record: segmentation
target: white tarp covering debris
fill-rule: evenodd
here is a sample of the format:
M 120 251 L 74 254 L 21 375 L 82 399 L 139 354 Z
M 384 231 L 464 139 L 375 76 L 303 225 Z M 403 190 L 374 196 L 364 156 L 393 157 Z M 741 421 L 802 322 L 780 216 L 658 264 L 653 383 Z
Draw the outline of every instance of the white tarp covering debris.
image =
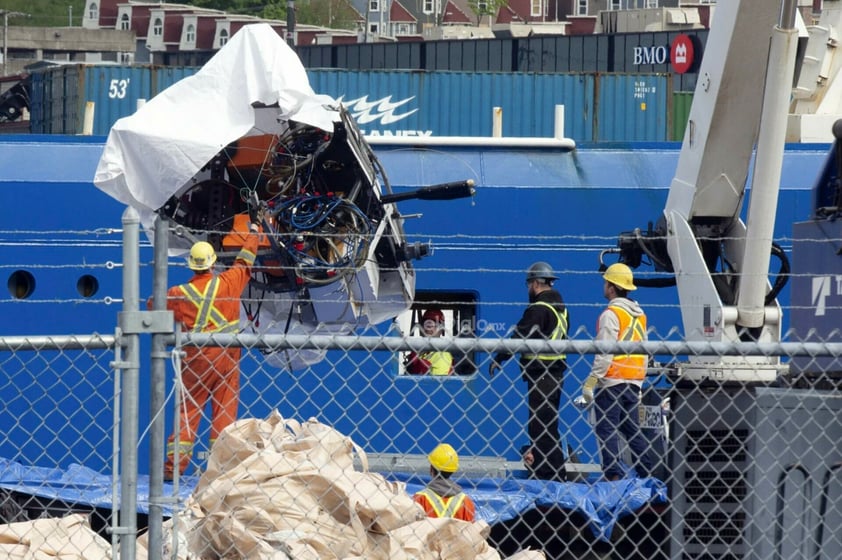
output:
M 315 94 L 310 86 L 305 70 L 296 54 L 268 24 L 252 24 L 244 27 L 206 64 L 194 75 L 185 78 L 154 97 L 134 114 L 117 121 L 110 132 L 94 178 L 96 186 L 121 202 L 137 209 L 143 217 L 158 209 L 224 147 L 249 133 L 255 127 L 255 111 L 251 104 L 278 105 L 279 118 L 294 120 L 326 130 L 332 130 L 334 121 L 338 116 L 335 100 L 328 96 Z
M 414 275 L 405 255 L 402 225 L 393 208 L 381 204 L 381 169 L 350 116 L 334 98 L 314 93 L 299 57 L 267 23 L 245 26 L 199 71 L 164 90 L 131 116 L 118 120 L 111 130 L 94 177 L 96 186 L 117 200 L 135 209 L 151 238 L 156 212 L 172 220 L 168 238 L 170 255 L 183 254 L 195 241 L 211 241 L 223 265 L 238 252 L 237 241 L 247 219 L 258 199 L 267 209 L 263 225 L 267 244 L 260 247 L 249 294 L 257 310 L 255 318 L 242 309 L 242 325 L 259 334 L 327 332 L 344 335 L 358 326 L 389 320 L 409 307 L 414 296 Z M 297 369 L 323 360 L 324 351 L 297 350 L 265 355 L 270 364 L 287 369 Z

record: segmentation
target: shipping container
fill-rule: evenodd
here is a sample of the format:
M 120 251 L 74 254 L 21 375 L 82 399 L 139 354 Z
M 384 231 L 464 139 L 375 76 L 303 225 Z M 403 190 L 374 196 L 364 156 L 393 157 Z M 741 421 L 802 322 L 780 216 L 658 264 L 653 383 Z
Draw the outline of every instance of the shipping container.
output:
M 683 141 L 685 131 L 689 117 L 690 110 L 693 98 L 693 92 L 674 92 L 673 97 L 672 122 L 671 131 L 671 140 L 676 141 Z
M 606 74 L 598 76 L 597 104 L 596 119 L 597 123 L 595 141 L 612 142 L 657 141 L 667 141 L 669 132 L 668 119 L 670 113 L 669 104 L 671 100 L 669 76 L 663 75 L 631 75 Z
M 610 60 L 609 54 L 612 37 L 607 35 L 581 35 L 577 36 L 538 36 L 519 39 L 516 44 L 517 48 L 516 71 L 525 72 L 550 73 L 561 72 L 608 72 L 612 71 L 609 66 Z
M 502 135 L 509 137 L 551 137 L 554 133 L 554 111 L 556 105 L 564 105 L 565 136 L 580 142 L 663 141 L 668 139 L 670 79 L 665 75 L 525 74 L 500 73 L 406 72 L 364 72 L 333 70 L 310 70 L 309 75 L 313 89 L 342 100 L 351 110 L 365 134 L 396 136 L 492 136 L 494 106 L 502 109 Z M 599 107 L 601 114 L 595 114 L 594 107 Z
M 707 37 L 707 30 L 686 30 L 685 31 L 638 33 L 628 33 L 611 35 L 610 59 L 607 66 L 607 71 L 613 73 L 672 73 L 672 91 L 694 91 Z M 686 35 L 693 44 L 691 65 L 685 73 L 676 73 L 671 62 L 671 43 L 680 35 Z
M 184 78 L 196 73 L 200 67 L 192 66 L 185 67 L 156 67 L 152 68 L 153 78 L 152 77 L 153 87 L 153 96 L 157 94 Z
M 564 136 L 580 142 L 608 141 L 662 141 L 668 139 L 670 110 L 669 77 L 662 75 L 619 75 L 586 73 L 542 74 L 535 73 L 367 71 L 317 69 L 308 71 L 312 89 L 341 100 L 351 111 L 365 134 L 378 136 L 492 136 L 494 109 L 499 108 L 502 115 L 502 135 L 509 137 L 550 137 L 554 135 L 556 105 L 564 105 Z M 32 132 L 46 134 L 79 134 L 83 132 L 85 105 L 94 102 L 93 135 L 106 135 L 117 119 L 133 114 L 140 99 L 146 100 L 197 71 L 197 67 L 122 66 L 113 65 L 61 65 L 33 73 Z
M 297 46 L 296 51 L 307 69 L 382 70 L 408 70 L 468 72 L 559 73 L 573 72 L 634 74 L 643 73 L 672 74 L 672 90 L 677 91 L 694 91 L 708 32 L 707 28 L 690 30 L 609 34 L 539 36 L 515 38 L 457 40 L 338 45 Z M 680 34 L 690 38 L 693 48 L 693 61 L 685 73 L 676 73 L 671 62 L 671 45 Z
M 585 74 L 567 74 L 545 75 L 529 74 L 375 71 L 368 72 L 333 70 L 312 70 L 308 72 L 314 90 L 342 100 L 352 113 L 365 134 L 378 136 L 492 136 L 494 107 L 502 109 L 502 136 L 527 137 L 553 137 L 555 105 L 565 105 L 566 137 L 590 140 L 593 136 L 592 104 L 595 76 Z
M 82 134 L 86 105 L 90 102 L 94 103 L 93 134 L 104 135 L 119 118 L 130 115 L 136 111 L 139 100 L 149 100 L 154 93 L 152 86 L 152 70 L 149 66 L 92 65 L 72 64 L 45 68 L 32 72 L 31 129 L 32 133 L 53 134 Z
M 299 45 L 294 48 L 307 69 L 446 71 L 465 72 L 566 73 L 570 72 L 605 73 L 673 73 L 670 57 L 672 42 L 681 34 L 692 40 L 696 63 L 684 73 L 673 74 L 673 90 L 678 91 L 694 90 L 699 64 L 708 34 L 708 29 L 685 30 L 607 34 L 563 35 L 546 35 L 468 40 L 410 41 L 324 45 Z M 159 62 L 175 67 L 202 66 L 214 55 L 214 51 L 192 52 L 162 52 Z

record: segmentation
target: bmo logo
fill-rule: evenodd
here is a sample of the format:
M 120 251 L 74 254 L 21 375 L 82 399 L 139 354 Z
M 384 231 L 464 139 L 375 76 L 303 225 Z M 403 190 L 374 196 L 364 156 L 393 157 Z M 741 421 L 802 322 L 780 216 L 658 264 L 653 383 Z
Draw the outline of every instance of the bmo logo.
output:
M 635 66 L 646 65 L 661 65 L 669 62 L 674 72 L 681 74 L 686 73 L 693 66 L 694 58 L 694 50 L 692 38 L 685 34 L 678 34 L 669 47 L 664 45 L 660 46 L 639 47 L 635 47 L 633 51 L 633 63 Z
M 686 73 L 692 67 L 694 60 L 694 50 L 693 43 L 689 36 L 680 33 L 672 42 L 670 52 L 671 66 L 676 73 L 681 74 Z
M 668 55 L 668 49 L 664 46 L 654 46 L 650 47 L 634 47 L 633 62 L 636 65 L 643 65 L 662 64 L 666 63 Z

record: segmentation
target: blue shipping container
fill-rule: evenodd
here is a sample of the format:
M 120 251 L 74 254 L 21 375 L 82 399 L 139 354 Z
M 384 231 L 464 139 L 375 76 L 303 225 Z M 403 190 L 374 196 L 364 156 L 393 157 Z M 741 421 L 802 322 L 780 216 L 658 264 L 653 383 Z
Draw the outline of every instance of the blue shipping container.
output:
M 502 113 L 502 135 L 508 137 L 553 137 L 556 105 L 564 105 L 565 122 L 564 136 L 579 142 L 646 141 L 667 141 L 670 105 L 668 76 L 655 74 L 549 74 L 324 70 L 308 70 L 312 89 L 343 101 L 350 110 L 365 134 L 373 136 L 473 136 L 488 137 L 492 135 L 494 108 L 499 107 Z M 92 134 L 106 136 L 116 120 L 135 113 L 139 99 L 147 100 L 182 79 L 195 73 L 199 67 L 170 67 L 95 65 L 65 65 L 34 72 L 32 83 L 31 132 L 46 134 L 82 134 L 86 102 L 93 101 L 95 108 Z
M 155 67 L 152 71 L 152 78 L 153 96 L 156 95 L 182 79 L 196 73 L 200 68 L 195 66 L 183 67 L 168 67 Z
M 155 92 L 152 87 L 153 68 L 145 66 L 94 65 L 61 65 L 32 73 L 31 129 L 33 133 L 54 134 L 81 134 L 83 130 L 85 109 L 88 102 L 94 102 L 93 135 L 107 135 L 112 125 L 120 118 L 133 114 L 137 108 L 138 100 L 149 100 Z
M 502 108 L 502 135 L 508 137 L 552 137 L 554 133 L 554 113 L 556 105 L 565 105 L 565 136 L 586 142 L 593 138 L 593 105 L 595 76 L 591 74 L 539 74 L 373 71 L 309 70 L 310 83 L 314 90 L 342 100 L 354 116 L 365 134 L 375 136 L 492 136 L 494 107 Z
M 655 74 L 644 75 L 630 74 L 602 74 L 598 76 L 596 122 L 597 134 L 593 141 L 612 142 L 655 141 L 660 142 L 669 140 L 669 116 L 671 112 L 671 83 L 668 76 Z

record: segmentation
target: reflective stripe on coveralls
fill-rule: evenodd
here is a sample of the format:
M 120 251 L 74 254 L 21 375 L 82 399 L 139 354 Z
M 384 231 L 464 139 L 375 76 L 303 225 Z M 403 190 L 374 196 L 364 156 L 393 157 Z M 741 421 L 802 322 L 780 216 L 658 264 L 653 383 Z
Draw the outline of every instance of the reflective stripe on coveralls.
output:
M 175 455 L 175 448 L 178 444 L 178 451 L 180 456 L 189 458 L 192 454 L 193 449 L 193 445 L 194 445 L 192 441 L 179 441 L 176 445 L 176 441 L 169 441 L 167 445 L 167 455 L 171 457 Z
M 456 514 L 462 506 L 466 498 L 466 494 L 461 492 L 451 497 L 443 498 L 430 490 L 425 488 L 417 493 L 422 495 L 427 499 L 436 515 L 436 517 L 443 518 L 454 518 Z
M 179 286 L 189 302 L 196 306 L 198 310 L 193 332 L 215 332 L 222 333 L 233 332 L 239 329 L 239 320 L 229 322 L 214 305 L 219 283 L 215 276 L 206 286 L 203 293 L 199 292 L 192 284 L 188 283 Z
M 550 309 L 557 318 L 557 325 L 548 340 L 561 340 L 566 336 L 567 330 L 567 310 L 565 309 L 563 313 L 559 313 L 554 306 L 542 301 L 543 302 L 537 302 L 533 305 L 543 305 Z M 535 359 L 549 361 L 559 360 L 567 358 L 565 354 L 522 354 L 523 359 Z
M 647 355 L 637 354 L 627 354 L 623 355 L 615 355 L 604 377 L 614 379 L 641 380 L 645 378 L 647 359 Z M 617 315 L 620 325 L 618 336 L 618 341 L 625 342 L 640 342 L 646 340 L 646 315 L 634 316 L 624 309 L 617 306 L 609 306 L 607 307 Z

